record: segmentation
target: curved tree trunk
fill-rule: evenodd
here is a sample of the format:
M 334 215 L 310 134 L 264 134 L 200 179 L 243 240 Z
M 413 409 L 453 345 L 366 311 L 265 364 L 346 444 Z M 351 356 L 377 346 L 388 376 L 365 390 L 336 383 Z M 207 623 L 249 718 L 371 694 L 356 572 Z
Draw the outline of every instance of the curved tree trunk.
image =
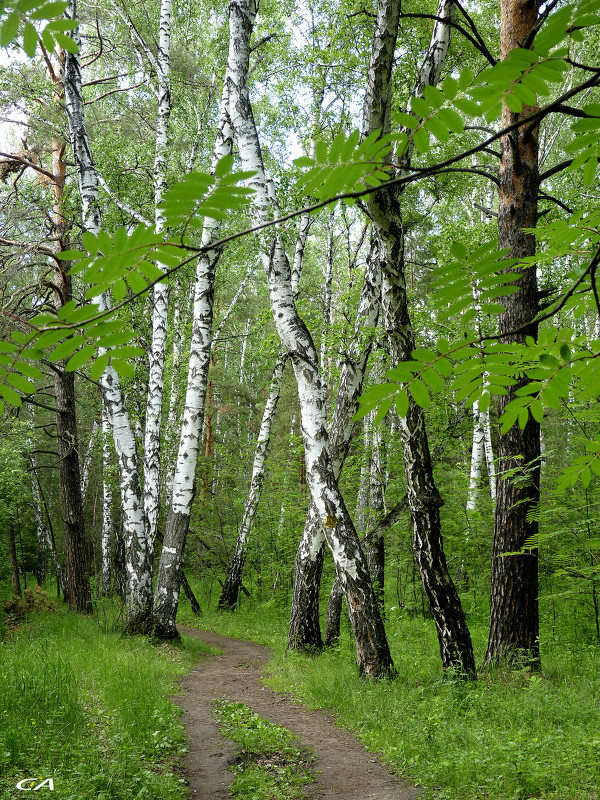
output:
M 359 336 L 362 330 L 375 328 L 378 319 L 381 279 L 376 261 L 369 257 L 361 291 L 354 327 L 354 333 L 342 367 L 329 439 L 334 477 L 338 480 L 350 443 L 354 426 L 352 419 L 358 407 L 357 399 L 360 394 L 372 344 L 365 346 Z M 319 598 L 325 536 L 322 525 L 313 503 L 311 503 L 305 524 L 295 563 L 294 589 L 288 642 L 291 649 L 313 649 L 323 647 L 319 621 Z
M 318 354 L 308 329 L 298 314 L 293 297 L 290 266 L 282 243 L 276 232 L 274 238 L 262 235 L 263 261 L 268 282 L 271 304 L 278 333 L 290 357 L 296 378 L 302 414 L 302 431 L 305 448 L 307 482 L 346 596 L 356 645 L 359 672 L 372 676 L 388 675 L 393 668 L 387 640 L 369 577 L 366 562 L 351 519 L 337 485 L 328 440 L 325 412 L 325 393 L 319 369 Z M 236 58 L 231 70 L 232 84 L 230 101 L 231 117 L 244 169 L 257 172 L 248 184 L 256 191 L 253 197 L 255 218 L 259 223 L 271 220 L 271 206 L 260 146 L 250 102 L 247 81 L 250 51 L 250 39 L 257 8 L 246 0 L 234 0 L 230 5 L 230 30 Z
M 530 416 L 524 430 L 517 424 L 498 438 L 498 474 L 492 570 L 490 625 L 486 662 L 494 662 L 503 657 L 519 660 L 524 655 L 533 666 L 539 667 L 538 553 L 534 548 L 517 555 L 502 556 L 520 551 L 527 539 L 537 533 L 537 520 L 530 518 L 539 501 L 540 467 L 540 425 Z M 509 248 L 509 258 L 531 257 L 536 251 L 535 237 L 522 229 L 535 227 L 537 222 L 538 166 L 538 130 L 525 126 L 501 138 L 501 151 L 498 224 L 500 248 Z M 537 338 L 537 324 L 531 322 L 538 312 L 536 265 L 522 268 L 518 292 L 503 298 L 504 311 L 499 318 L 499 334 L 521 328 L 520 333 L 503 335 L 502 342 L 523 343 L 527 336 Z M 531 0 L 501 0 L 501 58 L 505 59 L 513 48 L 521 46 L 537 21 L 537 4 Z M 535 110 L 525 106 L 519 116 L 504 106 L 502 120 L 504 127 L 531 113 Z M 509 388 L 508 394 L 499 398 L 499 415 L 527 381 L 521 380 L 518 384 Z

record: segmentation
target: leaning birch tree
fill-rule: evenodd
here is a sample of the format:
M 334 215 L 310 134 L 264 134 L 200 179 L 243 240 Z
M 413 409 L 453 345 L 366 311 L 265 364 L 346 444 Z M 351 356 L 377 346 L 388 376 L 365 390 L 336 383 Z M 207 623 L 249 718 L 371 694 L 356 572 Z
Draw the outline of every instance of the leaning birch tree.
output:
M 364 556 L 353 524 L 337 485 L 329 447 L 326 417 L 326 399 L 318 362 L 318 354 L 309 331 L 298 313 L 293 295 L 290 264 L 283 244 L 277 230 L 261 237 L 261 255 L 266 274 L 274 320 L 280 338 L 289 355 L 297 382 L 301 411 L 307 482 L 347 600 L 356 647 L 359 673 L 375 677 L 389 674 L 393 669 L 389 648 Z M 272 221 L 272 210 L 259 140 L 249 95 L 248 79 L 251 37 L 258 6 L 248 0 L 235 0 L 230 5 L 230 38 L 233 48 L 230 102 L 231 118 L 243 168 L 255 173 L 248 183 L 254 190 L 253 203 L 255 221 L 260 224 Z

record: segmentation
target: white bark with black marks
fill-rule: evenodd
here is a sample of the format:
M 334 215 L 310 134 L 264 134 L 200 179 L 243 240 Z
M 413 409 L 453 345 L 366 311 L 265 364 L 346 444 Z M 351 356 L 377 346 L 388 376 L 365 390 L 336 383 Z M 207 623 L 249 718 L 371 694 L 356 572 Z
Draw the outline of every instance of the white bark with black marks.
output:
M 158 283 L 152 289 L 152 337 L 149 355 L 149 372 L 145 424 L 144 447 L 144 512 L 146 519 L 150 554 L 152 558 L 158 520 L 160 493 L 160 443 L 162 408 L 164 389 L 164 366 L 166 349 L 169 287 L 167 283 Z M 160 234 L 164 227 L 164 215 L 159 207 L 166 189 L 169 121 L 171 110 L 170 75 L 170 45 L 172 0 L 161 0 L 159 28 L 158 51 L 156 56 L 158 108 L 155 147 L 154 176 L 155 231 Z
M 112 429 L 120 477 L 123 531 L 125 543 L 126 573 L 126 607 L 127 627 L 133 631 L 138 630 L 149 613 L 152 602 L 152 577 L 145 526 L 142 497 L 135 440 L 118 375 L 109 363 L 100 381 L 108 419 Z M 83 227 L 96 236 L 101 225 L 101 215 L 98 200 L 98 180 L 87 133 L 82 92 L 79 53 L 65 53 L 65 101 L 81 199 Z M 108 298 L 98 297 L 93 300 L 98 304 L 101 311 L 108 307 Z M 76 17 L 76 6 L 74 1 L 70 4 L 68 16 Z M 78 28 L 73 31 L 78 38 Z
M 179 638 L 175 623 L 179 598 L 180 574 L 195 488 L 195 475 L 200 447 L 213 337 L 212 332 L 215 270 L 220 251 L 209 250 L 198 259 L 194 295 L 192 333 L 186 392 L 177 459 L 174 473 L 172 495 L 168 513 L 155 590 L 152 626 L 156 635 L 166 639 Z M 213 168 L 219 160 L 232 152 L 232 131 L 229 118 L 228 79 L 226 74 L 216 141 L 213 156 Z M 208 248 L 217 237 L 221 226 L 221 221 L 206 218 L 202 235 L 202 245 Z M 230 41 L 229 61 L 233 46 Z
M 400 428 L 408 496 L 413 526 L 413 549 L 436 626 L 443 667 L 455 669 L 461 674 L 472 677 L 476 674 L 472 644 L 459 597 L 447 567 L 443 546 L 439 510 L 443 502 L 435 485 L 423 410 L 409 397 L 408 415 L 401 420 Z M 366 204 L 367 211 L 374 224 L 379 244 L 379 258 L 382 275 L 382 306 L 389 349 L 393 364 L 411 359 L 415 341 L 408 309 L 404 264 L 404 232 L 398 191 L 375 192 Z M 393 60 L 400 9 L 400 0 L 379 0 L 363 115 L 363 137 L 377 130 L 388 132 Z M 421 93 L 424 86 L 438 80 L 448 50 L 450 26 L 439 22 L 434 28 L 432 38 L 414 92 Z M 454 0 L 441 0 L 437 15 L 448 19 L 454 8 Z M 404 154 L 405 162 L 411 154 Z

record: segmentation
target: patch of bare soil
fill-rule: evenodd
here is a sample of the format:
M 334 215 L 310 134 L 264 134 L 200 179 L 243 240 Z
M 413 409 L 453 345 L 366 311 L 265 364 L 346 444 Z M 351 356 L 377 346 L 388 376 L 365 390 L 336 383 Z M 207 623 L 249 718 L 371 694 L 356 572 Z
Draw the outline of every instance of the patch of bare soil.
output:
M 316 783 L 306 787 L 307 797 L 317 800 L 416 800 L 421 791 L 404 783 L 357 741 L 352 734 L 336 726 L 335 722 L 324 712 L 307 710 L 289 697 L 266 688 L 261 682 L 262 671 L 270 656 L 269 650 L 256 644 L 224 637 L 212 632 L 181 627 L 183 631 L 223 651 L 221 655 L 204 658 L 194 670 L 182 680 L 183 694 L 177 699 L 185 712 L 184 720 L 189 742 L 189 750 L 185 763 L 185 773 L 190 785 L 192 800 L 227 800 L 232 775 L 227 768 L 236 760 L 235 746 L 222 736 L 213 716 L 212 700 L 225 697 L 235 702 L 241 702 L 253 709 L 261 718 L 284 727 L 295 733 L 302 747 L 314 753 L 316 760 L 314 766 Z

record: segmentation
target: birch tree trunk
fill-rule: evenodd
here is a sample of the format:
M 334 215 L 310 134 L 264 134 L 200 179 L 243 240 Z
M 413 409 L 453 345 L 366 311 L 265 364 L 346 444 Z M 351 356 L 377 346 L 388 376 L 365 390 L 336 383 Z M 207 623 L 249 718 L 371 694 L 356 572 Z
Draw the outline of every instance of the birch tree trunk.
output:
M 98 422 L 94 419 L 91 430 L 81 475 L 81 489 L 82 499 L 85 499 L 89 482 L 92 461 L 93 457 L 96 434 L 98 427 Z
M 263 264 L 266 272 L 273 315 L 279 336 L 290 357 L 297 383 L 302 415 L 302 431 L 305 449 L 306 475 L 312 497 L 346 595 L 356 646 L 359 672 L 373 677 L 390 674 L 393 668 L 387 640 L 369 577 L 365 558 L 352 522 L 338 488 L 334 473 L 328 441 L 325 411 L 325 393 L 320 374 L 316 348 L 307 327 L 298 315 L 293 296 L 290 266 L 282 243 L 276 232 L 273 238 L 262 236 Z M 248 184 L 256 191 L 253 197 L 254 215 L 257 223 L 271 220 L 271 209 L 261 150 L 250 101 L 247 81 L 250 51 L 250 39 L 257 8 L 247 0 L 234 0 L 230 4 L 230 39 L 234 46 L 234 60 L 231 71 L 232 83 L 230 101 L 231 117 L 243 167 L 257 172 Z
M 149 372 L 145 424 L 144 449 L 144 513 L 146 518 L 149 558 L 153 559 L 154 543 L 158 521 L 160 490 L 160 441 L 162 408 L 164 389 L 164 368 L 166 348 L 169 287 L 167 283 L 158 283 L 153 287 L 152 302 L 152 336 L 149 358 Z M 172 0 L 161 0 L 159 26 L 158 49 L 155 59 L 156 66 L 158 105 L 154 168 L 155 231 L 160 234 L 164 227 L 164 217 L 159 207 L 166 188 L 169 119 L 171 112 L 170 73 L 170 45 Z
M 443 502 L 435 485 L 423 410 L 410 398 L 408 411 L 400 427 L 408 495 L 413 527 L 413 548 L 423 584 L 436 625 L 443 668 L 453 668 L 465 676 L 474 677 L 476 673 L 472 643 L 458 594 L 447 567 L 442 540 L 439 510 Z M 409 359 L 415 347 L 414 335 L 408 310 L 404 264 L 404 233 L 398 193 L 393 190 L 373 193 L 366 207 L 377 231 L 380 263 L 383 278 L 382 303 L 387 340 L 393 364 Z M 391 92 L 391 78 L 400 7 L 399 0 L 380 0 L 377 15 L 364 109 L 363 132 L 364 137 L 377 130 L 389 131 Z M 425 85 L 432 85 L 439 79 L 449 44 L 451 27 L 444 22 L 436 21 L 429 48 L 417 82 L 416 93 Z M 441 20 L 450 19 L 454 0 L 441 0 L 437 15 Z
M 108 415 L 104 407 L 102 413 L 102 435 L 103 491 L 102 533 L 101 531 L 102 596 L 106 597 L 112 595 L 112 550 L 111 546 L 112 532 L 112 491 L 110 481 L 110 445 L 109 441 L 110 427 Z
M 245 504 L 234 552 L 230 562 L 217 607 L 222 610 L 234 610 L 237 604 L 248 547 L 248 539 L 251 532 L 261 495 L 272 426 L 279 399 L 283 377 L 288 358 L 287 353 L 283 353 L 278 356 L 271 378 L 269 394 L 264 410 L 255 452 L 249 492 Z
M 473 406 L 473 436 L 468 493 L 466 507 L 467 512 L 475 512 L 485 453 L 484 447 L 485 433 L 483 422 L 483 415 L 479 408 L 479 404 L 476 401 Z
M 195 489 L 195 475 L 200 447 L 212 343 L 212 331 L 215 269 L 221 251 L 209 250 L 198 259 L 195 283 L 192 334 L 186 394 L 177 460 L 174 474 L 172 496 L 169 508 L 154 597 L 152 624 L 154 634 L 160 638 L 169 639 L 180 638 L 176 626 L 176 618 L 179 596 L 181 568 Z M 225 78 L 217 136 L 213 157 L 213 166 L 223 157 L 232 153 L 232 133 L 228 109 L 229 73 L 233 45 L 230 41 L 227 73 Z M 217 238 L 221 225 L 220 221 L 206 218 L 202 235 L 202 245 L 208 247 Z
M 537 520 L 531 514 L 539 504 L 540 469 L 540 426 L 531 415 L 524 429 L 516 424 L 498 439 L 498 478 L 492 568 L 490 626 L 486 663 L 495 662 L 504 657 L 518 662 L 524 655 L 534 667 L 540 667 L 538 588 L 538 549 L 530 549 L 519 555 L 502 555 L 521 551 L 526 540 L 538 532 Z M 498 222 L 500 248 L 509 248 L 509 258 L 531 257 L 536 251 L 535 237 L 522 229 L 535 227 L 537 223 L 538 171 L 538 129 L 527 125 L 501 138 L 501 151 Z M 499 318 L 499 332 L 503 342 L 524 342 L 527 336 L 537 338 L 537 324 L 532 322 L 538 312 L 536 265 L 522 268 L 518 292 L 503 298 L 504 311 Z M 538 4 L 529 0 L 501 0 L 501 59 L 506 59 L 511 50 L 522 45 L 537 21 Z M 504 104 L 501 125 L 505 127 L 534 112 L 533 108 L 524 105 L 521 115 L 511 112 Z M 522 379 L 498 400 L 499 416 L 527 380 Z M 520 328 L 519 334 L 507 333 Z
M 129 632 L 137 632 L 146 628 L 146 621 L 152 605 L 152 575 L 143 512 L 143 502 L 135 439 L 119 378 L 113 367 L 109 364 L 100 380 L 106 412 L 113 434 L 120 477 L 123 533 L 124 537 L 127 582 L 126 593 L 126 627 Z M 65 53 L 64 82 L 65 103 L 82 205 L 82 216 L 83 228 L 96 235 L 101 227 L 101 215 L 98 199 L 98 180 L 87 133 L 82 92 L 81 66 L 78 53 Z M 72 0 L 67 11 L 68 17 L 76 18 L 76 2 Z M 102 310 L 107 307 L 108 299 L 104 297 L 94 298 Z M 71 35 L 79 43 L 79 31 L 76 27 Z
M 381 275 L 376 260 L 369 257 L 361 290 L 354 327 L 353 335 L 342 366 L 334 413 L 330 430 L 329 442 L 334 480 L 338 480 L 350 443 L 354 426 L 352 418 L 356 412 L 371 348 L 370 341 L 365 347 L 360 337 L 365 329 L 375 329 L 379 314 L 379 303 L 381 288 Z M 315 504 L 311 502 L 300 544 L 296 555 L 294 585 L 288 645 L 292 649 L 315 649 L 323 646 L 319 620 L 319 601 L 320 585 L 323 563 L 325 534 Z

